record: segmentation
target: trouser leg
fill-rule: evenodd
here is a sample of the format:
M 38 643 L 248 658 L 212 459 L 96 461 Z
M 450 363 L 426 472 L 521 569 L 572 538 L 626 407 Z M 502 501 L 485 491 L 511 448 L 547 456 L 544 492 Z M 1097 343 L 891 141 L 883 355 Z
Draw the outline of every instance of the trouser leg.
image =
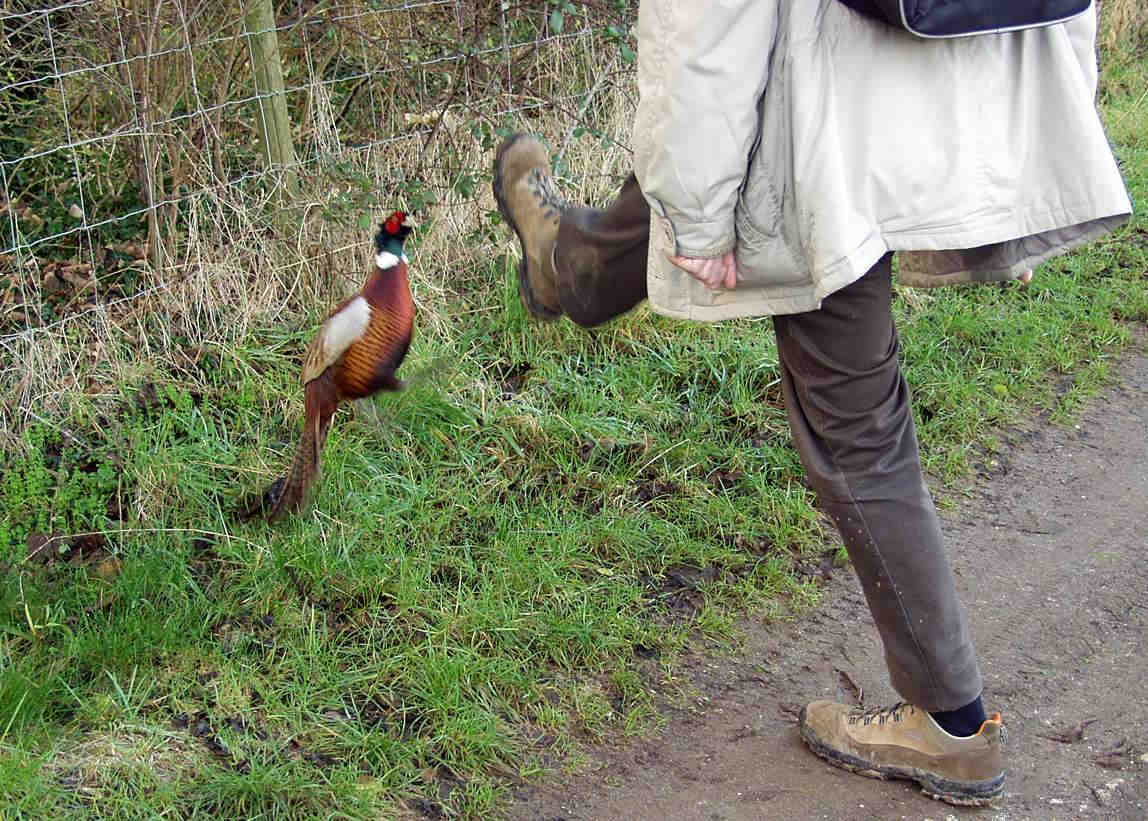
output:
M 964 610 L 957 596 L 954 577 L 943 545 L 937 513 L 921 472 L 908 388 L 898 367 L 898 340 L 891 313 L 891 255 L 887 255 L 860 280 L 826 298 L 818 311 L 774 317 L 791 436 L 821 503 L 837 525 L 860 581 L 883 643 L 892 684 L 904 699 L 928 711 L 952 710 L 973 701 L 981 692 L 982 682 Z
M 650 217 L 649 208 L 632 173 L 625 182 L 617 198 L 607 209 L 569 208 L 561 215 L 554 254 L 556 284 L 562 309 L 574 322 L 584 326 L 596 326 L 628 311 L 647 297 L 646 274 Z
M 827 298 L 819 311 L 774 317 L 784 389 L 793 440 L 822 505 L 837 524 L 861 583 L 884 645 L 892 684 L 904 698 L 929 711 L 956 709 L 974 700 L 983 689 L 975 652 L 941 536 L 938 518 L 921 472 L 907 386 L 899 370 L 897 337 L 891 314 L 891 256 L 886 256 L 864 278 Z M 571 208 L 562 214 L 555 251 L 555 273 L 562 309 L 579 325 L 594 326 L 621 315 L 645 299 L 650 210 L 632 173 L 608 209 Z

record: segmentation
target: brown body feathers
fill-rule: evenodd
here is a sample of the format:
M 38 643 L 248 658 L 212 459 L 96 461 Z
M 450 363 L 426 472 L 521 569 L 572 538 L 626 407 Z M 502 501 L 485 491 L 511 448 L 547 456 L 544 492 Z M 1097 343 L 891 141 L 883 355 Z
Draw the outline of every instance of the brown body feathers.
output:
M 286 476 L 273 484 L 264 494 L 259 507 L 271 521 L 302 508 L 321 471 L 321 455 L 335 412 L 341 402 L 369 397 L 382 390 L 399 390 L 402 384 L 395 374 L 408 350 L 413 331 L 414 305 L 410 290 L 403 243 L 411 228 L 402 212 L 394 212 L 381 227 L 376 239 L 376 263 L 359 293 L 346 300 L 327 316 L 306 352 L 301 377 L 304 393 L 304 423 L 299 445 Z

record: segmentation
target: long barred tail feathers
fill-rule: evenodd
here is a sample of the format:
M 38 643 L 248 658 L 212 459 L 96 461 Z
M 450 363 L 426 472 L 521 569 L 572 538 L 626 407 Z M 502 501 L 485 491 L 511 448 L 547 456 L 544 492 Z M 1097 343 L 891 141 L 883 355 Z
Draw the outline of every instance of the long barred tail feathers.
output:
M 269 521 L 276 521 L 291 513 L 297 512 L 303 505 L 318 475 L 320 464 L 317 443 L 313 426 L 305 424 L 294 458 L 286 475 L 281 481 L 266 515 Z
M 298 447 L 286 476 L 268 491 L 275 497 L 270 500 L 266 515 L 269 520 L 275 521 L 302 508 L 321 474 L 322 461 L 321 456 L 337 404 L 334 398 L 329 371 L 305 387 L 305 420 Z

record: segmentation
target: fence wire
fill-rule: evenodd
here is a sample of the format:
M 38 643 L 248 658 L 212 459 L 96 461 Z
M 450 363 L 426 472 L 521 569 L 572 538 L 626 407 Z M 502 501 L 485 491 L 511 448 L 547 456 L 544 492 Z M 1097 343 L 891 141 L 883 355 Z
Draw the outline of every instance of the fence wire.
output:
M 631 81 L 630 27 L 637 3 L 620 0 L 509 2 L 505 0 L 412 0 L 405 2 L 278 0 L 269 16 L 274 25 L 253 28 L 251 12 L 262 0 L 80 0 L 52 3 L 0 0 L 0 198 L 0 345 L 52 331 L 88 312 L 147 298 L 185 275 L 191 259 L 188 224 L 209 220 L 214 228 L 240 241 L 251 224 L 270 231 L 317 209 L 350 222 L 398 196 L 413 207 L 473 208 L 483 174 L 451 146 L 464 139 L 490 147 L 507 128 L 542 112 L 557 112 L 570 123 L 562 146 L 577 129 L 595 130 L 592 98 L 607 83 Z M 265 147 L 270 99 L 284 100 L 290 125 L 291 160 L 271 165 Z M 260 88 L 269 66 L 253 42 L 273 33 L 281 88 Z

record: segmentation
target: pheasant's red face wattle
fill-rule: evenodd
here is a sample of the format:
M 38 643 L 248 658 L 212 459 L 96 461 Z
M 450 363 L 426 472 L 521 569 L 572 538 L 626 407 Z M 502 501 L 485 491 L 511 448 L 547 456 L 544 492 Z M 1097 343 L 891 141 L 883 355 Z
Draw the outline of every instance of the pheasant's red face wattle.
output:
M 384 228 L 388 234 L 397 235 L 405 220 L 406 216 L 404 212 L 400 211 L 396 211 L 384 222 Z

